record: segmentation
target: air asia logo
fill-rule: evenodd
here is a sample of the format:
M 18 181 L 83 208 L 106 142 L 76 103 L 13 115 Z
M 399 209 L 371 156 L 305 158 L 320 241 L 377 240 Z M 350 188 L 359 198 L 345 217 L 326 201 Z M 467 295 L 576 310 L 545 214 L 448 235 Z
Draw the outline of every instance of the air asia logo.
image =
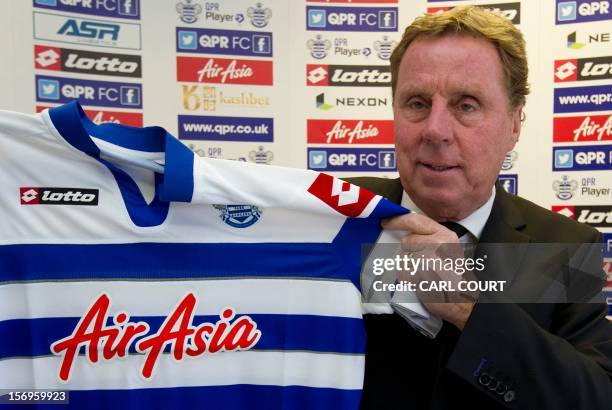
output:
M 592 206 L 553 206 L 552 211 L 576 220 L 579 222 L 587 224 L 597 228 L 607 228 L 612 227 L 612 206 L 600 206 L 594 205 Z
M 101 20 L 85 19 L 46 13 L 34 12 L 34 38 L 49 41 L 80 44 L 93 46 L 130 49 L 141 49 L 141 38 L 140 25 L 131 23 L 102 21 Z
M 593 115 L 591 116 L 563 117 L 558 117 L 553 119 L 553 142 L 587 142 L 612 140 L 612 115 Z
M 35 68 L 41 69 L 100 75 L 131 77 L 141 77 L 141 57 L 136 55 L 112 54 L 45 46 L 35 45 Z
M 338 212 L 349 217 L 367 216 L 362 214 L 371 202 L 375 195 L 369 191 L 326 174 L 320 173 L 308 189 L 308 192 L 315 196 Z
M 257 206 L 249 205 L 212 205 L 219 211 L 221 220 L 228 225 L 237 228 L 246 228 L 256 223 L 261 217 L 262 211 Z
M 565 60 L 559 60 L 555 61 L 555 82 L 583 81 L 588 80 L 596 80 L 612 78 L 612 56 L 600 57 Z
M 389 120 L 309 120 L 307 122 L 307 142 L 314 144 L 393 144 L 393 121 Z
M 138 127 L 143 127 L 143 117 L 142 113 L 130 112 L 123 112 L 100 110 L 84 109 L 86 115 L 96 124 L 109 123 L 113 123 Z M 51 107 L 40 106 L 36 106 L 36 112 L 40 112 Z
M 273 75 L 272 61 L 266 61 L 234 59 L 177 56 L 177 81 L 182 82 L 198 82 L 209 83 L 234 84 L 272 85 L 273 81 L 272 75 Z
M 553 182 L 552 187 L 556 195 L 556 197 L 562 200 L 568 200 L 572 198 L 575 192 L 578 187 L 578 182 L 575 180 L 570 180 L 568 176 L 564 175 L 561 180 L 557 180 Z
M 314 86 L 353 86 L 376 87 L 390 87 L 391 77 L 389 66 L 367 66 L 357 65 L 353 66 L 337 65 L 318 65 L 308 64 L 306 72 L 307 85 Z
M 204 111 L 216 111 L 218 106 L 255 107 L 267 107 L 271 104 L 269 97 L 257 96 L 252 92 L 242 92 L 239 94 L 232 94 L 225 91 L 218 91 L 216 87 L 201 85 L 182 85 L 183 104 L 183 108 L 189 111 L 203 110 Z
M 206 29 L 186 28 L 176 27 L 176 51 L 184 52 L 244 56 L 267 57 L 272 57 L 272 34 L 267 32 L 238 31 L 234 30 Z
M 139 19 L 140 15 L 139 0 L 34 0 L 34 7 L 42 8 L 59 11 L 63 11 L 75 13 L 127 19 Z
M 391 150 L 368 148 L 309 148 L 307 151 L 309 169 L 336 171 L 354 171 L 391 172 L 396 170 L 395 151 Z
M 503 189 L 510 194 L 517 195 L 518 191 L 518 175 L 498 175 L 498 180 Z
M 477 5 L 484 9 L 500 15 L 510 21 L 515 25 L 520 24 L 521 14 L 520 2 L 515 2 L 511 3 L 489 4 Z M 444 12 L 454 8 L 455 7 L 448 6 L 444 7 L 431 7 L 427 8 L 427 13 L 434 14 Z
M 88 205 L 93 206 L 98 205 L 99 193 L 99 189 L 69 188 L 43 187 L 20 187 L 20 201 L 21 205 Z
M 561 148 L 553 148 L 553 171 L 563 170 L 570 171 L 595 170 L 605 170 L 612 169 L 612 145 L 597 145 L 595 146 L 576 146 Z
M 115 314 L 112 320 L 109 314 L 110 300 L 107 294 L 102 293 L 79 321 L 71 335 L 51 344 L 51 352 L 61 358 L 59 377 L 64 383 L 70 380 L 73 367 L 82 348 L 86 353 L 85 357 L 90 364 L 121 359 L 127 357 L 130 346 L 134 343 L 136 351 L 144 356 L 144 362 L 139 374 L 147 381 L 152 378 L 159 357 L 168 346 L 172 357 L 179 363 L 187 356 L 191 358 L 213 353 L 249 350 L 257 344 L 262 334 L 257 328 L 257 323 L 246 315 L 237 316 L 234 308 L 225 308 L 220 314 L 219 320 L 214 323 L 204 322 L 197 326 L 193 325 L 195 308 L 198 298 L 192 293 L 187 294 L 174 310 L 163 322 L 156 333 L 152 335 L 149 323 L 143 321 L 131 322 L 129 314 L 121 311 Z
M 379 8 L 367 7 L 321 7 L 307 6 L 306 21 L 306 26 L 307 30 L 327 31 L 397 31 L 397 7 Z
M 515 151 L 511 151 L 506 154 L 506 155 L 502 164 L 501 170 L 506 171 L 507 171 L 513 168 L 515 162 L 518 158 L 518 153 Z
M 567 1 L 563 1 L 557 0 L 556 24 L 564 24 L 584 22 L 605 20 L 612 19 L 612 15 L 609 1 L 591 1 L 587 0 Z

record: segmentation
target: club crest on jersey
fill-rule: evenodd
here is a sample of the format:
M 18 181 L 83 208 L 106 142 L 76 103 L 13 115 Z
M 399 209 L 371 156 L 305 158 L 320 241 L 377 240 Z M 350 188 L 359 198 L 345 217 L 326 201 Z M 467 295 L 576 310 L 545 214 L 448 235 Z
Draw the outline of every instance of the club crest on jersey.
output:
M 61 358 L 59 373 L 60 381 L 68 382 L 76 360 L 81 360 L 80 351 L 84 350 L 84 356 L 90 364 L 124 358 L 128 355 L 133 343 L 136 352 L 144 355 L 144 362 L 140 372 L 145 381 L 151 379 L 160 356 L 168 346 L 173 359 L 180 363 L 186 356 L 192 358 L 206 354 L 250 350 L 259 340 L 262 334 L 257 328 L 257 323 L 247 315 L 236 316 L 234 309 L 226 308 L 221 311 L 219 320 L 214 323 L 203 322 L 194 327 L 193 322 L 197 299 L 193 293 L 187 294 L 167 317 L 155 334 L 150 334 L 151 329 L 148 323 L 143 321 L 131 322 L 128 312 L 117 312 L 112 319 L 109 315 L 110 299 L 104 292 L 94 302 L 76 325 L 72 334 L 51 344 L 50 348 L 52 353 Z
M 220 213 L 220 217 L 223 222 L 235 228 L 246 228 L 256 223 L 261 217 L 262 211 L 257 206 L 249 205 L 213 205 Z

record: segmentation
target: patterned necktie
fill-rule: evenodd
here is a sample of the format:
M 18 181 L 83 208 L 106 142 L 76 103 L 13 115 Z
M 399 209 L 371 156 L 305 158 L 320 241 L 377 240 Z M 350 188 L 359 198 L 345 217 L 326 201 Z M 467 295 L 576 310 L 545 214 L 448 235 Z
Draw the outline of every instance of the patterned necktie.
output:
M 439 223 L 452 231 L 460 238 L 468 232 L 466 228 L 459 224 L 455 222 L 441 222 L 443 223 Z

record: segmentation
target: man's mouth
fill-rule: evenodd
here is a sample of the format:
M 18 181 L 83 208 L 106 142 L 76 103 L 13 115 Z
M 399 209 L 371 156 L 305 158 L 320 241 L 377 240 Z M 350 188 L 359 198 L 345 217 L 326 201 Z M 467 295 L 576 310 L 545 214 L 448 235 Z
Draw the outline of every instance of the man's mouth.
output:
M 454 165 L 436 164 L 424 162 L 420 162 L 420 164 L 430 169 L 438 172 L 442 172 L 450 170 L 456 168 L 458 168 L 458 166 Z

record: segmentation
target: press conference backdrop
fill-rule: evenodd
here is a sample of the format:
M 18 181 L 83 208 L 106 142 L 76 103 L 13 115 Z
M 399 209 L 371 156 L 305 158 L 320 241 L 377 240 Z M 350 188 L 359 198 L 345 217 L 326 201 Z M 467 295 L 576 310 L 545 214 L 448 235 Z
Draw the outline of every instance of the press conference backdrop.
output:
M 78 99 L 94 122 L 116 122 L 134 126 L 161 125 L 174 134 L 200 155 L 319 170 L 342 176 L 369 174 L 390 177 L 396 176 L 388 59 L 405 26 L 420 14 L 440 12 L 462 4 L 477 4 L 497 11 L 521 29 L 527 39 L 532 89 L 526 108 L 527 119 L 517 148 L 508 154 L 500 177 L 504 188 L 573 219 L 590 224 L 604 232 L 607 272 L 612 276 L 612 32 L 611 1 L 561 0 L 522 1 L 354 0 L 7 0 L 0 2 L 0 27 L 2 55 L 0 109 L 32 112 Z

